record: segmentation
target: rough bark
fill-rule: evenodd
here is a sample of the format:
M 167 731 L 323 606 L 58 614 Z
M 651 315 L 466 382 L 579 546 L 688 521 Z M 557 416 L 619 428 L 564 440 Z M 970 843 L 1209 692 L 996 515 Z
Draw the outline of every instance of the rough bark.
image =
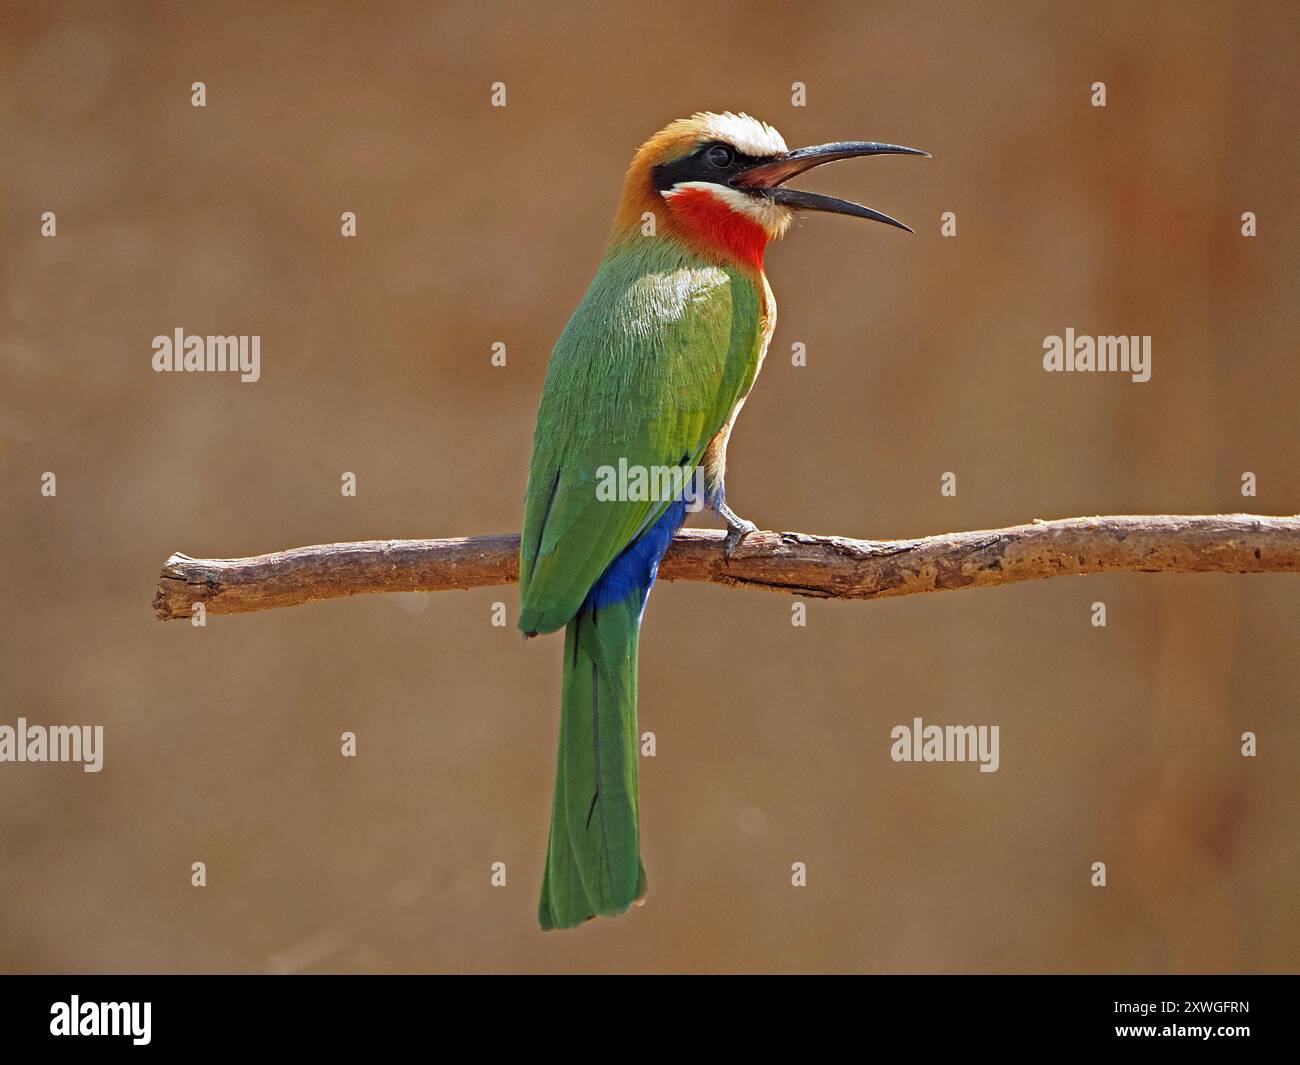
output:
M 997 530 L 954 533 L 900 541 L 869 541 L 794 533 L 759 532 L 748 537 L 729 561 L 722 553 L 722 532 L 686 529 L 678 534 L 662 564 L 660 576 L 668 580 L 694 580 L 816 597 L 867 599 L 1006 584 L 1018 581 L 1102 572 L 1227 573 L 1300 573 L 1300 517 L 1236 516 L 1116 516 L 1043 521 Z M 202 601 L 208 614 L 228 614 L 262 610 L 357 594 L 465 589 L 514 583 L 518 575 L 518 535 L 447 539 L 370 541 L 301 547 L 243 559 L 197 559 L 176 553 L 164 564 L 153 605 L 159 620 L 191 617 L 191 604 Z

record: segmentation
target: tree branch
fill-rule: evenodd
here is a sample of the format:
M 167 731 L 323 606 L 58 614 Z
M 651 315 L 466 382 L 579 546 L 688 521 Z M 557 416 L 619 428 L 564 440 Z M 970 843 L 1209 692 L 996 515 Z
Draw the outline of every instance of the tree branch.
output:
M 1041 521 L 999 530 L 955 533 L 901 541 L 869 541 L 794 533 L 759 532 L 747 537 L 730 561 L 723 557 L 721 532 L 700 530 L 679 531 L 662 563 L 660 575 L 667 580 L 695 580 L 816 597 L 870 599 L 1101 572 L 1153 572 L 1300 573 L 1300 517 L 1235 516 L 1118 516 Z M 302 547 L 243 559 L 196 559 L 176 553 L 164 564 L 153 606 L 160 621 L 190 617 L 192 603 L 203 602 L 208 613 L 231 614 L 298 605 L 316 600 L 366 593 L 432 591 L 506 585 L 518 580 L 519 536 L 503 535 L 452 539 L 371 541 Z

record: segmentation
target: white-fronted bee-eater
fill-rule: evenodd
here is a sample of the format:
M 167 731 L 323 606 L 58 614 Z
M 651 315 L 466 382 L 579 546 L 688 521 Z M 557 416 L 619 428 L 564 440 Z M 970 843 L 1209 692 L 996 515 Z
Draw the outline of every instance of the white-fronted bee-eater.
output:
M 858 203 L 785 187 L 785 181 L 826 162 L 880 154 L 928 154 L 911 148 L 873 142 L 838 142 L 790 151 L 777 130 L 744 114 L 700 113 L 667 126 L 639 148 L 629 170 L 615 226 L 594 280 L 554 348 L 540 404 L 527 490 L 521 549 L 521 628 L 528 636 L 566 628 L 558 766 L 539 917 L 543 929 L 575 927 L 591 917 L 621 915 L 645 893 L 646 877 L 640 854 L 638 798 L 637 664 L 640 621 L 662 557 L 685 516 L 691 485 L 702 482 L 701 499 L 727 523 L 727 554 L 756 526 L 728 508 L 725 492 L 726 448 L 736 418 L 756 378 L 776 322 L 776 305 L 763 268 L 766 245 L 783 235 L 797 211 L 828 212 L 908 227 Z M 632 477 L 610 489 L 610 470 L 632 471 Z

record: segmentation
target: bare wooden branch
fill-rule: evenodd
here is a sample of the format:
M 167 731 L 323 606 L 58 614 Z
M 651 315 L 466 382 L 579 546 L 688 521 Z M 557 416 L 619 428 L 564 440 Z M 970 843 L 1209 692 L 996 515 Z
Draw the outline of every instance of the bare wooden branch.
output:
M 668 580 L 694 580 L 815 597 L 867 599 L 994 585 L 1058 576 L 1120 571 L 1182 573 L 1300 573 L 1300 516 L 1272 517 L 1237 514 L 1208 516 L 1117 516 L 1043 521 L 997 530 L 955 533 L 898 541 L 869 541 L 794 533 L 759 532 L 747 537 L 730 561 L 723 556 L 721 531 L 685 530 L 678 534 L 662 564 L 660 576 Z M 202 602 L 210 614 L 231 614 L 291 606 L 318 600 L 366 593 L 432 591 L 506 585 L 518 580 L 518 535 L 448 539 L 371 541 L 301 547 L 243 559 L 197 559 L 176 553 L 164 563 L 153 605 L 159 620 L 191 617 L 192 604 Z

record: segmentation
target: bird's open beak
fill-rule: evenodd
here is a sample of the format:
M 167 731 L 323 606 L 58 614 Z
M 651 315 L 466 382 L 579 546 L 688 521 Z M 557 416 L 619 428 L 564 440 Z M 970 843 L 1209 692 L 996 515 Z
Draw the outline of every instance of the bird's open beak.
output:
M 892 217 L 855 203 L 824 195 L 780 187 L 792 177 L 828 162 L 856 157 L 885 154 L 909 154 L 929 157 L 927 152 L 897 145 L 873 142 L 837 142 L 798 149 L 781 158 L 760 163 L 741 172 L 729 182 L 735 187 L 748 190 L 763 190 L 775 203 L 795 209 L 836 213 L 878 221 L 912 232 L 911 228 Z

